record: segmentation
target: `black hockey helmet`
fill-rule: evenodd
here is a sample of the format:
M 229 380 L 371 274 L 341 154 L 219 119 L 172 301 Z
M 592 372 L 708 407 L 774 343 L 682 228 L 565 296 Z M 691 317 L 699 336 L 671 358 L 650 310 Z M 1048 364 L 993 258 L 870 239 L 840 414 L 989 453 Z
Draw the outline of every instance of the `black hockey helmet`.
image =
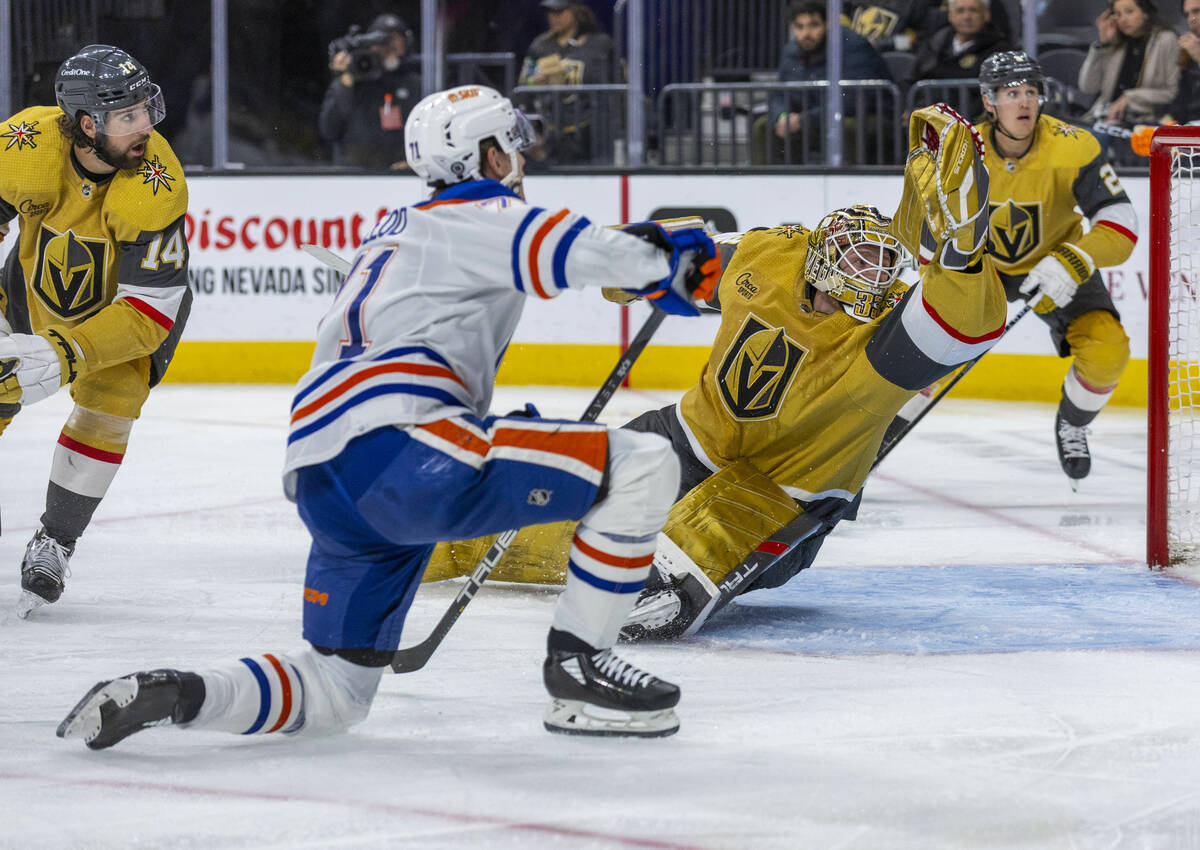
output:
M 109 127 L 106 119 L 110 113 L 126 109 L 145 102 L 150 124 L 157 124 L 166 115 L 160 88 L 152 83 L 145 67 L 124 50 L 108 45 L 94 44 L 86 47 L 62 63 L 56 75 L 55 92 L 58 105 L 72 119 L 81 111 L 90 114 L 106 135 L 123 135 L 121 127 Z M 136 128 L 124 132 L 137 132 Z
M 1026 83 L 1034 85 L 1043 96 L 1045 92 L 1045 76 L 1039 62 L 1024 51 L 1007 51 L 990 55 L 981 65 L 979 83 L 981 93 L 994 101 L 995 92 L 1002 88 Z

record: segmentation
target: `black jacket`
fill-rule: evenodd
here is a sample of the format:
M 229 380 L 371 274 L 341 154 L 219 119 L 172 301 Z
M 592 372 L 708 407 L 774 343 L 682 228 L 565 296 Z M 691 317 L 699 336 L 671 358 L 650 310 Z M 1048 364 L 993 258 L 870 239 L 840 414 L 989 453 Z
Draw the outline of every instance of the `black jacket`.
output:
M 386 71 L 376 80 L 358 80 L 351 88 L 343 85 L 339 75 L 331 81 L 324 98 L 319 117 L 319 130 L 322 138 L 334 144 L 334 164 L 370 168 L 387 168 L 396 162 L 404 160 L 403 125 L 410 111 L 421 98 L 421 76 L 413 67 L 404 64 L 394 71 Z M 384 113 L 388 93 L 392 96 L 390 105 Z

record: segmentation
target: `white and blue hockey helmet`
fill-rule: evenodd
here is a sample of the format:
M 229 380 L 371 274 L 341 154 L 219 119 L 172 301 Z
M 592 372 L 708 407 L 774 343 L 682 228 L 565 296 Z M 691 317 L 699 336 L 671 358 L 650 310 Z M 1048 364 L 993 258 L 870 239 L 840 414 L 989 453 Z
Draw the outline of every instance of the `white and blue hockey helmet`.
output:
M 405 126 L 405 149 L 408 165 L 429 185 L 449 185 L 481 177 L 480 142 L 492 137 L 501 150 L 512 158 L 513 168 L 502 182 L 511 187 L 519 178 L 515 154 L 536 143 L 536 134 L 529 120 L 495 89 L 476 85 L 458 87 L 426 96 L 412 109 Z

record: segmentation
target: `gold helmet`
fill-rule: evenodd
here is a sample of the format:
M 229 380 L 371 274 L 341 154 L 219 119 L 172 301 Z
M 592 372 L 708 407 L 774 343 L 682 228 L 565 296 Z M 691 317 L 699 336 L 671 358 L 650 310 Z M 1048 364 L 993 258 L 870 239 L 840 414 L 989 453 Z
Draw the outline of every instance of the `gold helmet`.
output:
M 807 280 L 819 290 L 824 291 L 844 305 L 848 313 L 861 321 L 871 321 L 880 315 L 888 304 L 888 293 L 907 258 L 901 243 L 891 232 L 891 219 L 881 214 L 877 208 L 865 205 L 856 205 L 828 213 L 809 234 L 805 270 Z

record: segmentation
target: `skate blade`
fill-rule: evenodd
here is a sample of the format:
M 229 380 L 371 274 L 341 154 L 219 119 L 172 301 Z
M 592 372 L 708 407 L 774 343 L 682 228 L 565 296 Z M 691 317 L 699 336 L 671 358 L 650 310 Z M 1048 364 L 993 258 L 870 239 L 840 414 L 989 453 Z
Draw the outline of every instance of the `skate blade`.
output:
M 1071 489 L 1073 493 L 1078 493 L 1079 489 L 1080 479 L 1068 479 Z
M 21 619 L 26 619 L 29 614 L 48 603 L 46 600 L 36 594 L 26 590 L 22 590 L 21 597 L 17 600 L 16 609 L 17 616 Z
M 137 696 L 138 686 L 135 678 L 125 678 L 99 683 L 88 691 L 57 727 L 56 735 L 63 739 L 82 737 L 86 743 L 90 743 L 101 731 L 103 720 L 101 709 L 104 704 L 111 702 L 118 708 L 123 708 L 131 703 Z
M 673 709 L 654 711 L 630 712 L 609 709 L 576 700 L 553 699 L 544 719 L 544 728 L 551 733 L 591 736 L 620 737 L 668 737 L 679 730 L 679 720 Z

